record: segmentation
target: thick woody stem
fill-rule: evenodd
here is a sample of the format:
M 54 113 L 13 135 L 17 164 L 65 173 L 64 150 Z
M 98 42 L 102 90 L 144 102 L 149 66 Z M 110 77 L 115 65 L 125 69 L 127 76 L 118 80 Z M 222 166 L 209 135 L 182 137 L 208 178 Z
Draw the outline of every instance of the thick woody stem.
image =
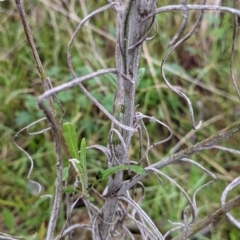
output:
M 155 9 L 155 0 L 146 1 L 144 0 L 130 0 L 125 4 L 121 4 L 120 0 L 117 8 L 117 20 L 118 27 L 116 46 L 116 55 L 117 83 L 117 91 L 115 95 L 114 109 L 115 117 L 119 119 L 121 123 L 130 127 L 133 127 L 135 100 L 135 94 L 139 63 L 141 52 L 142 44 L 136 45 L 146 34 L 145 33 L 152 25 L 154 21 L 154 17 L 142 23 L 142 20 Z M 102 210 L 101 219 L 99 226 L 99 239 L 108 239 L 109 233 L 114 217 L 118 202 L 119 201 L 115 198 L 108 196 Z M 110 177 L 108 187 L 108 191 L 117 190 L 122 182 L 123 171 L 118 171 L 114 177 Z M 113 162 L 113 165 L 126 163 L 127 159 L 124 150 L 120 144 L 114 144 L 115 154 L 118 158 L 118 163 Z M 133 132 L 123 129 L 119 129 L 120 132 L 124 140 L 128 149 Z M 135 45 L 136 47 L 129 49 L 129 48 Z

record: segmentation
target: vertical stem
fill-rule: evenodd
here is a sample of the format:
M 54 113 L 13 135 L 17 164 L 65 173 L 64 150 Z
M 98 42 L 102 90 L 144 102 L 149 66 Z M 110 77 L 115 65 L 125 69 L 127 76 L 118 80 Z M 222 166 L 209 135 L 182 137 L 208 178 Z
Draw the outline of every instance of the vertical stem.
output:
M 51 97 L 48 101 L 50 107 L 50 111 L 45 107 L 43 102 L 39 102 L 39 107 L 45 114 L 52 126 L 52 130 L 54 138 L 56 156 L 57 160 L 56 169 L 57 167 L 57 178 L 55 195 L 53 207 L 51 215 L 49 222 L 48 230 L 46 239 L 51 240 L 53 237 L 56 224 L 60 208 L 62 192 L 62 166 L 61 145 L 62 145 L 68 158 L 71 158 L 70 154 L 61 131 L 61 126 L 56 116 Z M 17 7 L 28 43 L 33 55 L 34 61 L 41 79 L 42 84 L 45 92 L 50 88 L 50 79 L 46 77 L 43 66 L 41 61 L 32 35 L 31 30 L 28 24 L 25 12 L 20 0 L 14 0 Z
M 146 31 L 153 25 L 154 17 L 147 21 L 141 22 L 148 14 L 154 10 L 156 0 L 149 0 L 148 2 L 144 0 L 130 0 L 124 5 L 120 0 L 117 10 L 117 30 L 116 52 L 115 56 L 116 58 L 117 80 L 117 90 L 115 96 L 114 106 L 115 116 L 119 118 L 120 122 L 128 126 L 133 127 L 134 114 L 136 85 L 138 74 L 138 69 L 142 46 L 142 43 L 136 45 L 145 35 Z M 99 239 L 108 239 L 109 234 L 115 214 L 117 208 L 118 200 L 114 196 L 114 192 L 118 190 L 122 182 L 123 172 L 119 170 L 114 177 L 109 177 L 108 189 L 108 193 L 113 191 L 113 195 L 109 194 L 103 207 L 100 216 L 102 220 L 99 225 Z M 124 159 L 124 151 L 120 144 L 116 145 L 115 143 L 114 147 L 116 156 L 118 156 L 118 163 L 113 162 L 114 165 L 126 163 L 127 159 Z M 128 149 L 129 147 L 133 133 L 124 129 L 119 130 L 122 135 Z M 134 47 L 129 50 L 133 45 Z
M 39 104 L 39 107 L 44 113 L 51 125 L 52 130 L 54 139 L 56 156 L 57 160 L 56 166 L 57 168 L 57 179 L 56 184 L 54 201 L 50 219 L 48 227 L 47 232 L 46 240 L 52 240 L 54 236 L 54 231 L 56 226 L 59 213 L 60 209 L 62 193 L 62 179 L 63 161 L 61 151 L 61 140 L 58 129 L 58 125 L 55 118 L 52 114 L 44 104 L 44 102 L 39 101 L 38 106 Z
M 16 5 L 21 19 L 24 30 L 27 40 L 32 52 L 32 54 L 34 58 L 36 66 L 38 70 L 39 74 L 41 78 L 42 83 L 44 84 L 46 77 L 41 61 L 36 48 L 31 32 L 31 30 L 28 24 L 26 19 L 26 15 L 21 3 L 21 0 L 15 0 Z

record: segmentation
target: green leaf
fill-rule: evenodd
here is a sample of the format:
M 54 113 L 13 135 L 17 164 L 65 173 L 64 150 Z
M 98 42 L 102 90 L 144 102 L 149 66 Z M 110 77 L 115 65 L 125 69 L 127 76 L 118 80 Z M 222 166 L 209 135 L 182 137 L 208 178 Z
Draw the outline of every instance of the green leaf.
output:
M 3 215 L 4 222 L 8 229 L 11 231 L 14 229 L 15 225 L 14 217 L 12 213 L 6 208 L 4 208 L 2 212 L 2 217 Z
M 146 171 L 144 170 L 145 169 L 140 166 L 136 165 L 130 165 L 130 169 L 131 171 L 136 173 L 140 175 L 142 175 L 146 174 Z M 128 165 L 127 168 L 124 170 L 128 170 Z
M 83 177 L 84 189 L 87 189 L 88 185 L 88 177 L 87 170 L 86 155 L 86 141 L 84 137 L 81 142 L 80 149 L 80 163 L 82 167 L 83 171 Z
M 68 179 L 69 175 L 69 167 L 65 167 L 63 168 L 62 177 L 62 181 L 66 181 Z
M 15 122 L 17 126 L 20 126 L 29 124 L 33 119 L 31 114 L 26 111 L 17 111 L 15 115 Z
M 75 191 L 73 186 L 69 186 L 67 187 L 62 187 L 62 191 L 65 193 L 73 193 Z
M 82 165 L 84 171 L 86 172 L 87 169 L 86 164 L 86 141 L 84 137 L 81 142 L 80 149 L 80 161 Z
M 81 179 L 84 173 L 82 166 L 79 160 L 74 158 L 73 159 L 69 159 L 69 160 L 72 164 L 77 173 L 77 174 Z
M 89 195 L 88 199 L 90 202 L 94 202 L 94 197 L 90 196 Z
M 111 175 L 121 170 L 126 170 L 130 169 L 131 171 L 136 173 L 142 175 L 146 173 L 144 169 L 140 166 L 136 165 L 129 165 L 123 164 L 125 165 L 120 165 L 111 167 L 103 171 L 98 171 L 98 173 L 96 175 L 96 180 L 88 187 L 90 188 L 97 184 L 98 182 L 103 180 L 107 178 Z
M 46 75 L 52 78 L 52 77 L 56 78 L 60 78 L 59 77 L 61 73 L 61 68 L 57 66 L 53 66 L 46 69 Z
M 134 172 L 141 175 L 141 174 L 145 174 L 145 170 L 141 167 L 137 165 L 120 165 L 118 166 L 114 166 L 107 169 L 103 171 L 102 172 L 102 179 L 106 179 L 107 178 L 111 175 L 121 170 L 127 170 L 129 169 Z
M 137 88 L 139 86 L 141 79 L 142 79 L 145 72 L 145 68 L 140 68 L 138 71 L 137 84 Z
M 117 81 L 115 77 L 114 77 L 110 74 L 108 74 L 106 75 L 112 84 L 113 86 L 117 88 L 117 85 L 116 81 Z
M 80 179 L 82 190 L 83 194 L 86 195 L 87 195 L 88 183 L 88 178 L 86 170 L 85 172 L 82 165 L 80 161 L 76 159 L 69 159 L 69 160 L 72 164 L 72 165 L 76 171 L 78 176 Z
M 62 102 L 60 103 L 65 103 L 73 100 L 74 97 L 72 92 L 70 90 L 68 91 L 64 91 L 57 94 L 58 99 Z
M 179 75 L 182 74 L 186 74 L 186 70 L 181 66 L 179 64 L 173 63 L 167 63 L 164 65 L 164 69 L 165 69 L 170 72 L 170 73 Z
M 101 172 L 101 178 L 99 178 L 99 180 L 108 178 L 109 176 L 121 170 L 125 170 L 125 166 L 129 167 L 126 165 L 117 165 L 119 166 L 114 166 L 107 169 Z
M 65 139 L 66 143 L 72 158 L 79 159 L 77 144 L 77 136 L 76 131 L 74 125 L 68 122 L 63 124 L 63 135 Z

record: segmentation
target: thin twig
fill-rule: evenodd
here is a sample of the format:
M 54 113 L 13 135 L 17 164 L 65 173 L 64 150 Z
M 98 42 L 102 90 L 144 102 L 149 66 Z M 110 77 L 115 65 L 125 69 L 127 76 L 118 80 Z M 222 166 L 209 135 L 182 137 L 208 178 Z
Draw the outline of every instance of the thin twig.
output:
M 161 73 L 166 84 L 172 91 L 181 97 L 185 100 L 186 100 L 188 105 L 190 114 L 190 118 L 191 124 L 194 129 L 199 129 L 202 123 L 202 121 L 200 121 L 196 126 L 195 124 L 194 113 L 191 101 L 190 100 L 186 95 L 175 87 L 171 85 L 165 75 L 164 68 L 165 63 L 170 54 L 181 44 L 189 39 L 195 32 L 200 25 L 203 18 L 203 10 L 202 10 L 196 22 L 193 27 L 185 37 L 184 37 L 175 44 L 169 50 L 165 55 L 162 62 L 161 67 Z M 205 1 L 206 3 L 206 0 Z
M 56 226 L 57 220 L 59 214 L 61 201 L 62 193 L 62 173 L 63 167 L 61 149 L 61 138 L 59 134 L 58 125 L 58 123 L 56 123 L 56 120 L 50 111 L 48 110 L 43 101 L 38 101 L 38 105 L 39 107 L 44 113 L 51 125 L 52 130 L 54 139 L 55 146 L 55 150 L 57 159 L 56 167 L 57 171 L 57 178 L 55 192 L 55 197 L 51 215 L 49 222 L 49 226 L 48 227 L 46 240 L 52 240 L 54 235 L 54 231 Z
M 239 186 L 240 184 L 240 177 L 238 177 L 232 181 L 225 189 L 222 194 L 221 199 L 221 204 L 223 208 L 226 204 L 226 199 L 229 192 L 234 188 Z M 226 212 L 226 216 L 230 222 L 234 225 L 239 229 L 240 229 L 240 221 L 235 218 L 230 212 Z
M 78 228 L 81 228 L 91 231 L 92 229 L 91 225 L 85 224 L 75 224 L 68 227 L 68 228 L 63 231 L 63 234 L 55 238 L 54 240 L 60 240 L 61 238 L 69 233 L 74 230 Z
M 240 121 L 237 121 L 225 129 L 206 139 L 200 142 L 181 151 L 169 156 L 164 158 L 160 161 L 156 163 L 149 166 L 151 168 L 161 169 L 162 168 L 178 161 L 183 158 L 186 158 L 191 155 L 204 150 L 208 149 L 213 146 L 222 141 L 225 140 L 240 131 Z M 121 195 L 133 186 L 139 181 L 148 175 L 147 171 L 146 174 L 141 175 L 137 175 L 130 180 L 125 182 L 120 189 L 117 194 Z M 148 167 L 146 167 L 145 170 L 148 171 Z
M 144 219 L 150 227 L 152 231 L 153 231 L 156 238 L 157 239 L 163 240 L 163 236 L 162 235 L 157 228 L 153 222 L 150 218 L 143 210 L 138 204 L 129 197 L 125 196 L 119 196 L 118 199 L 120 199 L 130 204 Z
M 188 10 L 194 10 L 201 11 L 205 10 L 216 11 L 225 12 L 233 14 L 240 16 L 240 10 L 239 10 L 232 8 L 219 6 L 213 5 L 202 5 L 188 4 L 187 6 Z M 148 15 L 143 21 L 145 21 L 151 18 L 155 15 L 164 12 L 168 12 L 176 10 L 180 10 L 182 11 L 184 10 L 184 6 L 182 5 L 169 5 L 167 6 L 161 7 L 157 9 L 153 12 Z
M 62 84 L 58 86 L 52 88 L 46 91 L 39 97 L 41 100 L 46 99 L 53 96 L 58 93 L 62 91 L 66 90 L 75 86 L 87 80 L 92 79 L 95 77 L 100 76 L 107 73 L 115 73 L 116 75 L 116 69 L 112 68 L 108 68 L 110 69 L 102 69 L 92 73 L 86 75 L 81 77 L 76 78 L 68 82 Z
M 188 229 L 188 231 L 187 236 L 189 237 L 193 236 L 201 230 L 210 224 L 215 222 L 218 220 L 227 213 L 234 208 L 240 206 L 240 195 L 239 195 L 227 203 L 212 214 L 207 217 L 194 225 Z M 185 234 L 186 233 L 183 233 L 178 236 L 172 239 L 173 240 L 184 240 Z
M 18 9 L 18 10 L 22 23 L 26 37 L 32 52 L 35 62 L 37 68 L 40 76 L 41 78 L 42 83 L 44 83 L 46 79 L 46 76 L 39 56 L 31 33 L 31 30 L 26 20 L 26 15 L 21 3 L 21 0 L 15 0 L 16 5 Z
M 179 28 L 179 29 L 172 39 L 171 40 L 168 45 L 169 47 L 174 45 L 178 40 L 184 31 L 187 25 L 188 17 L 188 13 L 187 2 L 186 0 L 182 0 L 182 5 L 184 6 L 183 15 L 183 19 L 180 27 Z
M 67 55 L 67 62 L 70 70 L 74 78 L 76 78 L 77 77 L 72 65 L 71 58 L 71 48 L 73 41 L 75 38 L 77 34 L 84 24 L 92 17 L 97 14 L 110 8 L 116 4 L 117 3 L 111 3 L 99 8 L 88 15 L 81 21 L 77 27 L 72 35 L 68 44 Z

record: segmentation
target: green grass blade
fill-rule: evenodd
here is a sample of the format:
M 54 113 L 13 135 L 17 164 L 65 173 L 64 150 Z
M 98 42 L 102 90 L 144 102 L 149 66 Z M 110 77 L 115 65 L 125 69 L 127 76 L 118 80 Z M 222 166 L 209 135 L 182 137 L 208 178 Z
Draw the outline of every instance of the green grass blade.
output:
M 74 193 L 75 190 L 73 186 L 69 186 L 67 187 L 62 187 L 62 191 L 65 193 Z
M 130 165 L 130 170 L 135 173 L 141 175 L 146 174 L 146 171 L 141 166 L 135 165 Z M 128 170 L 129 169 L 128 166 L 127 164 L 125 170 Z
M 107 178 L 111 175 L 121 170 L 129 170 L 129 167 L 131 171 L 137 174 L 138 174 L 142 175 L 146 173 L 144 169 L 140 166 L 136 165 L 129 165 L 123 164 L 125 165 L 120 165 L 111 167 L 103 171 L 99 171 L 96 176 L 96 180 L 91 184 L 90 188 L 94 186 L 99 182 Z
M 145 68 L 140 68 L 138 71 L 137 84 L 137 88 L 139 86 L 141 79 L 142 79 L 145 72 Z
M 69 175 L 69 167 L 64 167 L 62 173 L 62 181 L 66 181 L 68 179 Z
M 87 170 L 86 165 L 86 141 L 84 137 L 81 142 L 80 149 L 80 161 L 82 165 L 84 171 L 85 171 Z
M 108 78 L 112 84 L 113 86 L 117 88 L 117 84 L 116 81 L 117 81 L 115 77 L 114 77 L 110 74 L 106 75 L 108 76 Z
M 111 175 L 121 170 L 126 170 L 130 169 L 131 171 L 136 173 L 139 174 L 145 174 L 145 173 L 144 169 L 140 166 L 136 165 L 129 165 L 123 164 L 125 165 L 120 165 L 111 167 L 103 171 L 102 172 L 102 179 L 106 179 L 107 178 Z
M 68 122 L 63 124 L 63 135 L 65 139 L 66 143 L 72 158 L 79 159 L 77 144 L 77 136 L 76 131 L 74 125 Z
M 80 163 L 82 167 L 83 171 L 83 176 L 84 188 L 87 189 L 88 185 L 88 177 L 87 170 L 86 155 L 86 141 L 84 137 L 81 142 L 80 149 Z

